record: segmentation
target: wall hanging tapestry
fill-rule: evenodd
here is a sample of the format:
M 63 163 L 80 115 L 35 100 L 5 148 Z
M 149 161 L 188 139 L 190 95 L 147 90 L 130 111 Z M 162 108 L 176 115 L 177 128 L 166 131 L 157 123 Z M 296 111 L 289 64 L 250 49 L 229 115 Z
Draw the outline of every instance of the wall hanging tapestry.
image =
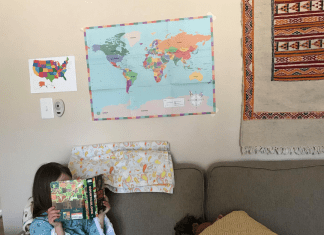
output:
M 93 27 L 85 27 L 84 34 L 92 117 L 93 121 L 106 120 L 131 119 L 161 117 L 194 115 L 201 114 L 211 114 L 216 112 L 215 92 L 213 25 L 212 16 L 195 17 L 163 20 Z
M 68 167 L 71 171 L 73 179 L 94 177 L 96 175 L 103 174 L 106 187 L 113 192 L 118 193 L 149 192 L 160 192 L 172 194 L 175 185 L 174 178 L 173 164 L 170 152 L 169 143 L 164 141 L 144 141 L 140 142 L 129 142 L 111 143 L 91 145 L 77 146 L 73 148 Z
M 311 154 L 324 153 L 324 91 L 324 7 L 323 0 L 308 1 L 298 0 L 243 0 L 243 53 L 244 73 L 243 90 L 244 94 L 243 99 L 241 130 L 241 148 L 243 153 Z

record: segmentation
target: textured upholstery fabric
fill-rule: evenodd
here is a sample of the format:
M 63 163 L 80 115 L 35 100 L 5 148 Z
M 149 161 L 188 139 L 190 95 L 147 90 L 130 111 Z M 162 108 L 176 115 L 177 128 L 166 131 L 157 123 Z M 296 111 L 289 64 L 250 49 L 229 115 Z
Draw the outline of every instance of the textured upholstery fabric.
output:
M 200 235 L 238 235 L 236 234 L 245 235 L 277 235 L 267 228 L 250 217 L 246 212 L 242 211 L 234 211 L 222 218 L 221 220 L 217 221 L 203 231 Z
M 262 161 L 228 162 L 215 164 L 209 168 L 207 176 L 207 195 L 205 207 L 205 213 L 207 221 L 212 221 L 220 214 L 225 215 L 235 210 L 241 210 L 247 212 L 251 217 L 265 226 L 275 233 L 282 234 L 306 235 L 313 234 L 323 234 L 324 228 L 323 218 L 324 204 L 324 161 L 318 160 L 298 160 L 294 161 Z
M 204 189 L 204 176 L 202 171 L 195 168 L 175 168 L 175 186 L 173 194 L 159 193 L 138 193 L 116 194 L 109 191 L 108 194 L 109 199 L 112 209 L 108 212 L 108 216 L 114 227 L 116 234 L 121 235 L 170 235 L 174 234 L 174 227 L 178 221 L 188 214 L 198 217 L 202 217 L 204 213 L 203 211 Z

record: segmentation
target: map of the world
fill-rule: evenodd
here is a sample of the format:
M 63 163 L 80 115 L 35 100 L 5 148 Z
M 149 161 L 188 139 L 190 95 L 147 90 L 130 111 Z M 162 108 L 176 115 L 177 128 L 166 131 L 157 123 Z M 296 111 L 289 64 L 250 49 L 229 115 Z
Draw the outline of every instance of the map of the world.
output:
M 215 112 L 215 87 L 213 39 L 213 25 L 211 16 L 176 19 L 103 26 L 85 28 L 85 38 L 92 116 L 93 120 L 109 120 L 192 115 L 201 114 L 210 114 Z

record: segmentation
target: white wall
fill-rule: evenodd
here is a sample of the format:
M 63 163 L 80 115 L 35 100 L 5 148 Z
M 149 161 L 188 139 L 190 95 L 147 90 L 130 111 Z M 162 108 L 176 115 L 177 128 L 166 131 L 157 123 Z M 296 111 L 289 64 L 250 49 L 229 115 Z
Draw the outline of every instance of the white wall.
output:
M 173 156 L 176 162 L 191 162 L 206 168 L 211 163 L 218 161 L 231 161 L 255 159 L 272 160 L 310 158 L 306 156 L 240 156 L 239 139 L 241 104 L 242 72 L 241 45 L 241 5 L 240 0 L 217 1 L 213 0 L 166 0 L 162 1 L 136 0 L 88 0 L 84 1 L 78 0 L 12 0 L 0 2 L 0 43 L 1 47 L 0 68 L 0 92 L 1 108 L 0 117 L 1 183 L 0 193 L 6 234 L 17 233 L 21 228 L 21 221 L 23 208 L 31 194 L 32 181 L 36 170 L 43 162 L 56 161 L 62 163 L 68 163 L 70 151 L 73 145 L 142 140 L 165 140 L 170 142 Z M 219 112 L 215 115 L 190 116 L 184 117 L 91 122 L 83 31 L 79 30 L 84 27 L 177 18 L 205 15 L 211 11 L 216 17 L 214 24 L 216 87 L 216 101 Z M 62 56 L 74 55 L 76 59 L 76 68 L 78 92 L 40 94 L 30 94 L 28 59 Z M 66 111 L 62 118 L 41 120 L 39 100 L 47 97 L 64 99 Z M 323 154 L 316 157 L 322 158 Z

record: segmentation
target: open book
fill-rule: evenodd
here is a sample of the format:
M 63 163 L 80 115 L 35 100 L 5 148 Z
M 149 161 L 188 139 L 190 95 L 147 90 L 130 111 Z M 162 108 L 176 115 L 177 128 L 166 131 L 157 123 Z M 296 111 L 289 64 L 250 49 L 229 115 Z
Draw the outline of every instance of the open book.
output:
M 86 179 L 79 179 L 63 181 L 55 181 L 50 183 L 51 189 L 51 193 L 52 205 L 57 209 L 61 211 L 61 216 L 57 221 L 69 220 L 82 219 L 92 219 L 98 216 L 98 214 L 105 210 L 105 207 L 103 203 L 104 199 L 104 181 L 102 175 L 99 175 L 94 177 Z

